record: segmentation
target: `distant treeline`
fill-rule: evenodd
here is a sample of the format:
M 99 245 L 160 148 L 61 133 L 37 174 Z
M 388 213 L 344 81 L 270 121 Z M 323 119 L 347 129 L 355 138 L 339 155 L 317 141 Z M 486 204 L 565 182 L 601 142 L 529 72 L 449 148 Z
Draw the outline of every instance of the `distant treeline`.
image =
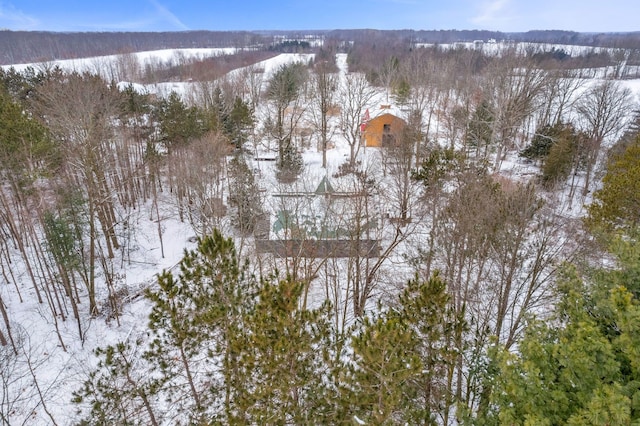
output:
M 0 31 L 0 64 L 12 64 L 96 56 L 137 51 L 178 48 L 245 47 L 271 49 L 285 47 L 281 38 L 286 37 L 291 44 L 301 37 L 316 36 L 343 42 L 350 41 L 375 41 L 413 43 L 448 43 L 479 40 L 506 40 L 608 47 L 633 48 L 640 48 L 640 32 L 626 33 L 583 33 L 556 30 L 546 31 L 532 31 L 517 33 L 477 30 L 391 30 L 352 29 L 325 31 L 314 30 L 306 31 L 195 31 L 173 32 L 52 32 Z M 305 46 L 285 46 L 299 48 Z
M 162 49 L 192 48 L 239 47 L 257 45 L 264 43 L 263 37 L 255 33 L 245 32 L 217 31 L 157 32 L 79 32 L 69 33 L 47 32 L 7 31 L 0 31 L 0 64 L 13 64 L 64 59 L 68 59 Z
M 360 41 L 366 41 L 371 42 L 376 40 L 391 39 L 402 40 L 417 43 L 444 43 L 467 42 L 478 40 L 488 41 L 492 39 L 498 41 L 511 40 L 517 42 L 551 43 L 600 47 L 635 48 L 640 48 L 640 32 L 614 33 L 581 33 L 572 31 L 552 30 L 536 30 L 525 32 L 515 32 L 508 33 L 496 31 L 477 30 L 389 30 L 358 29 L 354 30 L 335 30 L 327 33 L 327 37 L 343 40 Z

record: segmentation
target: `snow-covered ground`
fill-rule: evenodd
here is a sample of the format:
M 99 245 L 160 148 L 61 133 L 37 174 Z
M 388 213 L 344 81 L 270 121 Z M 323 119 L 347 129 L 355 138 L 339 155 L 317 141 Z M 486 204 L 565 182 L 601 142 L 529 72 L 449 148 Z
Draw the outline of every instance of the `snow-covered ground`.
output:
M 5 396 L 15 401 L 15 419 L 24 424 L 53 424 L 47 412 L 60 424 L 72 424 L 75 418 L 74 408 L 70 403 L 72 392 L 80 387 L 96 361 L 92 354 L 94 348 L 115 343 L 129 335 L 142 334 L 146 327 L 150 305 L 140 294 L 144 288 L 154 283 L 156 274 L 166 268 L 172 268 L 181 259 L 184 249 L 192 248 L 195 234 L 189 225 L 179 221 L 170 211 L 166 210 L 162 221 L 165 257 L 161 257 L 156 224 L 142 208 L 130 220 L 138 231 L 131 263 L 123 261 L 118 270 L 122 286 L 129 289 L 124 312 L 118 321 L 101 316 L 84 323 L 86 340 L 80 343 L 75 323 L 71 320 L 58 322 L 62 339 L 58 338 L 50 315 L 42 305 L 31 303 L 34 299 L 29 288 L 23 288 L 25 302 L 20 302 L 14 289 L 7 285 L 0 286 L 0 293 L 7 306 L 9 316 L 16 325 L 15 334 L 25 339 L 25 353 L 20 362 L 11 368 L 0 368 L 0 374 L 10 370 L 13 392 Z M 312 145 L 302 153 L 306 169 L 301 183 L 305 191 L 313 190 L 325 175 L 331 177 L 349 156 L 348 141 L 336 130 L 332 138 L 332 148 L 327 151 L 328 168 L 322 169 L 322 152 Z M 169 62 L 185 57 L 203 57 L 229 53 L 234 49 L 180 49 L 133 53 L 140 64 L 156 61 Z M 29 66 L 46 67 L 57 65 L 67 71 L 99 71 L 112 66 L 122 58 L 117 55 L 65 61 L 43 64 L 29 64 L 13 65 L 19 71 Z M 500 172 L 514 179 L 528 180 L 537 169 L 513 156 L 503 162 Z M 308 54 L 282 54 L 255 65 L 264 70 L 265 80 L 283 64 L 299 61 L 307 63 L 313 56 Z M 165 95 L 173 91 L 185 95 L 193 82 L 173 82 L 151 85 L 135 85 L 136 89 L 144 92 Z M 251 166 L 260 172 L 260 185 L 268 194 L 281 188 L 276 182 L 272 161 L 268 163 L 255 161 Z M 386 91 L 380 91 L 369 107 L 372 117 L 387 111 L 402 116 L 402 111 L 390 101 Z M 362 162 L 375 172 L 382 174 L 378 149 L 368 148 L 362 151 Z M 400 251 L 392 260 L 399 280 L 412 274 Z M 622 83 L 636 94 L 640 93 L 640 80 L 626 80 Z M 347 73 L 346 54 L 340 54 L 336 61 L 342 74 Z M 321 286 L 311 288 L 311 298 L 319 300 L 326 294 Z M 27 358 L 38 380 L 39 390 L 34 386 Z M 38 393 L 42 394 L 47 406 L 42 406 Z M 391 109 L 382 109 L 381 105 L 391 103 Z M 102 303 L 107 295 L 103 293 L 98 297 Z M 21 274 L 20 265 L 16 265 L 16 273 Z M 483 48 L 491 48 L 492 44 L 484 43 Z M 0 363 L 2 359 L 4 349 L 0 348 Z M 572 214 L 577 216 L 580 212 L 578 207 Z M 274 202 L 268 198 L 267 205 Z
M 11 383 L 2 403 L 12 406 L 12 422 L 39 425 L 53 424 L 51 415 L 57 424 L 71 424 L 77 421 L 75 407 L 71 404 L 72 392 L 80 388 L 97 361 L 93 354 L 95 348 L 114 344 L 128 337 L 145 334 L 151 304 L 141 295 L 144 289 L 155 283 L 156 275 L 164 269 L 171 269 L 179 262 L 185 249 L 194 248 L 195 233 L 187 223 L 180 222 L 170 209 L 173 204 L 170 200 L 165 200 L 166 211 L 161 211 L 165 257 L 161 257 L 160 242 L 157 235 L 157 222 L 149 217 L 150 205 L 134 211 L 135 216 L 129 218 L 130 224 L 137 230 L 130 261 L 115 261 L 119 285 L 128 289 L 123 314 L 117 319 L 101 315 L 93 319 L 83 318 L 84 342 L 79 341 L 76 321 L 71 317 L 65 321 L 51 322 L 51 314 L 46 306 L 37 304 L 33 289 L 26 286 L 21 290 L 24 301 L 20 301 L 14 287 L 7 285 L 0 286 L 0 294 L 14 326 L 12 332 L 24 349 L 14 365 L 0 365 L 0 371 Z M 326 175 L 334 173 L 348 154 L 348 146 L 339 139 L 327 154 L 329 168 L 325 170 L 321 168 L 321 153 L 314 148 L 304 152 L 305 170 L 305 181 L 314 186 Z M 16 70 L 24 70 L 28 67 L 40 68 L 58 65 L 65 71 L 96 72 L 112 66 L 120 59 L 117 55 L 105 57 L 60 61 L 54 63 L 13 65 Z M 193 55 L 198 57 L 227 53 L 230 49 L 187 49 L 135 53 L 139 61 L 173 61 L 185 56 Z M 265 80 L 282 65 L 293 62 L 307 62 L 314 57 L 308 54 L 282 54 L 255 65 L 263 70 Z M 135 85 L 140 92 L 164 94 L 174 91 L 180 94 L 188 93 L 193 82 L 176 82 L 153 85 Z M 254 168 L 261 169 L 261 186 L 270 192 L 277 187 L 272 163 L 266 165 L 255 161 Z M 0 347 L 0 364 L 4 360 L 11 364 L 8 347 Z M 324 295 L 322 288 L 313 288 L 310 293 L 312 299 L 320 300 Z M 99 305 L 106 306 L 108 296 L 105 289 L 97 295 Z M 15 269 L 17 276 L 26 278 L 25 269 L 16 263 Z M 346 72 L 346 55 L 341 55 L 339 59 L 342 69 Z M 35 386 L 30 367 L 36 376 L 39 389 Z M 47 406 L 42 405 L 39 393 Z M 130 83 L 120 82 L 121 87 Z
M 508 40 L 476 40 L 478 41 L 463 42 L 445 43 L 437 44 L 437 46 L 444 50 L 461 48 L 481 50 L 486 54 L 498 54 L 507 50 L 511 50 L 515 49 L 520 54 L 547 52 L 554 50 L 561 50 L 574 57 L 591 53 L 603 53 L 601 52 L 613 53 L 620 49 L 604 47 L 596 47 L 577 45 L 571 45 L 555 43 L 546 43 L 524 42 L 518 43 Z M 430 43 L 418 43 L 417 46 L 424 47 L 436 46 L 436 44 Z
M 187 49 L 166 49 L 138 52 L 134 52 L 127 54 L 108 55 L 95 57 L 63 60 L 40 62 L 23 64 L 3 65 L 2 69 L 8 69 L 12 67 L 17 71 L 21 72 L 25 70 L 29 67 L 36 69 L 49 69 L 57 66 L 65 72 L 90 72 L 102 75 L 106 73 L 120 62 L 126 59 L 134 58 L 141 67 L 151 64 L 161 63 L 170 66 L 179 65 L 185 58 L 198 60 L 228 54 L 232 54 L 236 52 L 237 48 L 189 48 Z
M 58 318 L 57 325 L 51 322 L 52 316 L 47 305 L 37 304 L 32 288 L 25 286 L 20 289 L 25 302 L 20 302 L 14 289 L 4 282 L 0 289 L 1 295 L 13 324 L 12 332 L 23 352 L 14 364 L 10 346 L 0 348 L 0 374 L 10 375 L 1 379 L 12 382 L 10 388 L 3 389 L 2 404 L 13 404 L 12 424 L 49 425 L 54 423 L 45 411 L 49 411 L 59 425 L 74 424 L 75 410 L 71 403 L 72 392 L 79 389 L 97 361 L 91 352 L 95 348 L 117 343 L 130 334 L 135 336 L 143 331 L 148 321 L 149 303 L 141 296 L 144 289 L 155 282 L 155 275 L 165 269 L 172 269 L 182 257 L 184 249 L 193 247 L 193 232 L 188 225 L 177 220 L 168 211 L 163 221 L 164 259 L 161 255 L 156 222 L 149 219 L 146 212 L 141 209 L 129 220 L 138 230 L 136 239 L 133 243 L 132 261 L 123 263 L 118 270 L 119 284 L 129 289 L 125 298 L 130 300 L 119 319 L 107 318 L 104 314 L 90 320 L 86 315 L 86 306 L 82 307 L 84 342 L 79 340 L 77 325 L 72 316 L 63 321 Z M 101 307 L 107 305 L 107 295 L 102 284 L 102 291 L 96 296 Z M 16 263 L 14 272 L 24 276 L 24 269 Z M 35 387 L 29 368 L 36 374 L 39 390 Z M 42 406 L 38 393 L 42 394 L 46 407 Z M 60 339 L 56 333 L 56 325 L 59 329 Z

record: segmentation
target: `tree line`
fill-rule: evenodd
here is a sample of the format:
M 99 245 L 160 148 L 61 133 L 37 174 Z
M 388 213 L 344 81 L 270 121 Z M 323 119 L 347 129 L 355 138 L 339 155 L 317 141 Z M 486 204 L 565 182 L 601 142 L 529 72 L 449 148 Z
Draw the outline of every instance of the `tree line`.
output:
M 627 49 L 639 49 L 640 43 L 637 33 L 582 33 L 571 31 L 533 31 L 514 33 L 480 30 L 386 30 L 356 29 L 346 30 L 330 29 L 324 30 L 302 29 L 294 32 L 274 31 L 190 31 L 162 32 L 74 32 L 18 31 L 0 30 L 0 64 L 15 64 L 91 57 L 163 49 L 228 47 L 268 49 L 282 49 L 283 45 L 278 46 L 278 41 L 285 37 L 291 38 L 290 43 L 306 43 L 302 38 L 310 36 L 348 43 L 368 43 L 373 41 L 379 45 L 402 42 L 437 44 L 489 40 L 575 45 Z

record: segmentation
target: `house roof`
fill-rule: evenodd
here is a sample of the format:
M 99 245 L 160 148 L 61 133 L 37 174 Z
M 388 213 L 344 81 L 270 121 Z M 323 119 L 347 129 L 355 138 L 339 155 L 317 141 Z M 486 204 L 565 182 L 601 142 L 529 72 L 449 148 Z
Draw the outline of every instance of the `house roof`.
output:
M 321 181 L 315 191 L 316 196 L 317 195 L 321 195 L 328 194 L 336 192 L 326 176 L 321 180 Z
M 369 120 L 368 125 L 370 125 L 373 123 L 382 122 L 386 123 L 399 122 L 406 124 L 404 120 L 401 118 L 391 113 L 384 113 L 384 114 L 374 117 Z

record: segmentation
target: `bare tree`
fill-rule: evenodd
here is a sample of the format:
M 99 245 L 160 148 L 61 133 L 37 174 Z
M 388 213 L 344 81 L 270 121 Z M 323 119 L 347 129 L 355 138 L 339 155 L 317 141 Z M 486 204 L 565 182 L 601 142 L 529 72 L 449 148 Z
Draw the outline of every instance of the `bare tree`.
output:
M 116 65 L 118 72 L 118 81 L 139 82 L 141 77 L 141 67 L 137 57 L 134 52 L 130 52 L 126 53 L 118 54 L 116 61 Z
M 346 317 L 347 307 L 351 303 L 350 311 L 355 318 L 364 315 L 366 303 L 375 290 L 378 281 L 377 273 L 381 265 L 380 258 L 372 257 L 363 249 L 368 241 L 375 240 L 381 238 L 382 225 L 380 221 L 382 216 L 374 200 L 374 192 L 377 179 L 370 168 L 357 171 L 350 176 L 349 192 L 352 194 L 345 206 L 345 211 L 338 216 L 341 220 L 341 225 L 348 233 L 351 254 L 348 258 L 346 267 L 345 308 L 344 316 Z
M 411 220 L 410 211 L 412 196 L 416 194 L 416 188 L 420 185 L 412 177 L 412 173 L 415 168 L 416 148 L 422 138 L 421 123 L 421 114 L 417 111 L 412 111 L 405 126 L 394 137 L 395 141 L 379 150 L 383 166 L 390 179 L 387 179 L 386 189 L 382 191 L 385 195 L 385 199 L 389 201 L 388 206 L 393 206 L 389 210 L 394 220 L 398 220 L 400 224 L 405 224 Z
M 374 156 L 364 166 L 345 176 L 350 196 L 344 200 L 342 211 L 335 215 L 341 228 L 345 230 L 350 248 L 350 255 L 346 260 L 345 299 L 351 306 L 350 312 L 357 318 L 365 314 L 369 301 L 375 297 L 382 299 L 395 291 L 399 283 L 406 282 L 407 277 L 398 272 L 397 267 L 393 262 L 402 243 L 412 236 L 420 222 L 419 218 L 412 222 L 408 216 L 408 210 L 405 210 L 406 219 L 401 219 L 403 206 L 408 207 L 411 203 L 410 198 L 405 204 L 402 172 L 397 174 L 401 182 L 395 196 L 385 193 L 392 191 L 394 184 L 389 187 L 384 186 L 379 159 Z M 397 211 L 398 217 L 389 217 Z M 392 201 L 396 206 L 390 206 Z
M 587 194 L 590 189 L 591 178 L 599 158 L 602 144 L 606 138 L 617 136 L 623 129 L 626 124 L 631 112 L 632 99 L 630 90 L 622 86 L 617 80 L 606 80 L 589 89 L 581 98 L 577 106 L 577 110 L 584 122 L 585 131 L 590 137 L 590 145 L 587 150 L 586 174 L 583 194 Z
M 173 170 L 176 180 L 180 181 L 179 186 L 186 189 L 175 195 L 186 197 L 181 203 L 186 206 L 187 217 L 197 235 L 204 236 L 210 233 L 215 229 L 223 229 L 223 219 L 226 215 L 226 206 L 224 205 L 226 185 L 226 156 L 231 153 L 232 147 L 220 132 L 209 132 L 202 137 L 192 142 L 184 148 L 185 152 L 173 159 L 175 162 Z
M 311 110 L 314 126 L 319 132 L 323 155 L 322 158 L 322 167 L 326 169 L 327 163 L 327 145 L 330 138 L 329 119 L 329 111 L 333 106 L 335 94 L 337 88 L 338 78 L 336 74 L 330 72 L 330 65 L 325 60 L 324 62 L 316 63 L 312 80 L 312 98 L 313 106 Z
M 244 92 L 248 98 L 253 109 L 256 109 L 260 101 L 262 93 L 262 88 L 264 80 L 264 69 L 259 68 L 257 65 L 252 65 L 243 69 L 241 75 L 241 79 L 245 85 Z
M 400 61 L 397 56 L 392 55 L 378 66 L 378 82 L 384 87 L 386 94 L 386 101 L 389 102 L 389 94 L 396 84 L 399 82 L 401 77 L 399 71 L 400 65 Z
M 416 162 L 420 163 L 424 145 L 428 142 L 434 115 L 437 111 L 436 105 L 443 94 L 444 87 L 450 88 L 451 70 L 451 61 L 436 56 L 436 50 L 423 48 L 413 50 L 409 56 L 400 64 L 400 72 L 411 89 L 407 101 L 407 109 L 419 115 L 421 124 L 424 120 L 423 140 L 416 141 Z
M 346 139 L 350 148 L 349 164 L 352 168 L 355 166 L 357 157 L 361 143 L 361 131 L 360 127 L 365 110 L 371 102 L 376 94 L 375 89 L 371 87 L 366 78 L 363 74 L 349 73 L 345 77 L 341 83 L 338 93 L 338 102 L 341 108 L 340 115 L 340 129 L 343 135 Z
M 332 196 L 330 185 L 327 180 L 323 180 L 325 188 L 319 188 L 319 182 L 308 176 L 303 176 L 293 184 L 279 185 L 278 192 L 273 195 L 271 209 L 275 214 L 275 219 L 273 225 L 273 235 L 276 240 L 280 240 L 285 248 L 284 264 L 277 262 L 273 264 L 274 269 L 283 269 L 288 276 L 304 285 L 302 304 L 306 308 L 311 283 L 317 278 L 319 270 L 332 255 L 330 251 L 323 251 L 317 248 L 326 241 L 338 238 L 337 231 L 338 227 L 337 222 L 340 217 L 335 210 L 336 203 Z
M 570 70 L 557 70 L 549 73 L 548 83 L 544 86 L 543 93 L 544 102 L 542 103 L 537 125 L 536 127 L 539 128 L 544 125 L 549 124 L 553 125 L 566 119 L 565 115 L 569 112 L 575 101 L 575 93 L 580 90 L 585 83 L 584 79 L 577 78 L 574 71 Z
M 52 80 L 40 90 L 38 98 L 41 113 L 60 142 L 65 158 L 65 178 L 68 186 L 83 188 L 85 192 L 88 233 L 88 247 L 84 263 L 85 271 L 84 278 L 89 298 L 89 308 L 92 315 L 97 314 L 96 289 L 96 274 L 99 252 L 104 244 L 108 258 L 112 259 L 115 255 L 114 251 L 120 248 L 116 230 L 118 220 L 116 216 L 114 191 L 111 179 L 114 166 L 114 158 L 111 143 L 114 137 L 113 128 L 113 119 L 119 111 L 120 100 L 119 95 L 100 78 L 86 74 L 82 75 L 73 73 L 60 80 Z M 110 271 L 104 271 L 108 276 Z
M 496 148 L 495 159 L 493 166 L 494 170 L 499 170 L 503 160 L 503 156 L 509 148 L 515 144 L 518 131 L 535 109 L 538 98 L 546 84 L 546 72 L 536 68 L 533 63 L 524 60 L 513 52 L 505 52 L 503 57 L 486 70 L 487 85 L 486 96 L 493 109 L 494 119 L 492 123 L 492 137 L 491 144 Z
M 458 314 L 466 316 L 469 329 L 455 337 L 451 345 L 461 350 L 450 384 L 451 392 L 473 409 L 482 401 L 481 372 L 487 349 L 496 342 L 507 347 L 513 346 L 522 332 L 525 318 L 532 312 L 543 314 L 550 297 L 549 288 L 555 273 L 558 259 L 571 257 L 572 251 L 568 249 L 568 237 L 562 237 L 562 225 L 553 220 L 554 212 L 545 207 L 531 184 L 525 185 L 485 174 L 474 169 L 458 174 L 450 184 L 457 186 L 437 216 L 431 220 L 434 228 L 429 236 L 437 241 L 425 253 L 424 262 L 440 269 L 448 285 L 452 309 Z
M 58 424 L 49 407 L 53 394 L 58 388 L 56 381 L 59 377 L 59 373 L 48 371 L 47 379 L 43 379 L 42 371 L 49 367 L 47 354 L 43 347 L 43 342 L 36 342 L 24 329 L 17 327 L 14 348 L 0 346 L 0 423 L 4 425 L 19 424 L 26 424 L 30 422 L 40 422 L 54 425 Z

